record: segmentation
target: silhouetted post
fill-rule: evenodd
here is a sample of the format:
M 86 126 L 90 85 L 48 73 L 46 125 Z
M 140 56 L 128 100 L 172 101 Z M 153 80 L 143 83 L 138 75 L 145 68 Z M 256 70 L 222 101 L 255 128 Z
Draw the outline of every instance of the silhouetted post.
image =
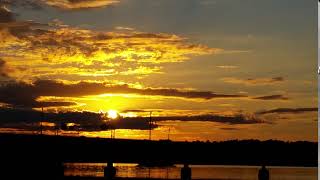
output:
M 42 135 L 43 134 L 43 130 L 42 121 L 44 120 L 44 116 L 43 107 L 42 108 L 41 116 L 40 125 L 40 134 Z
M 115 178 L 116 173 L 116 169 L 113 165 L 113 162 L 112 161 L 108 161 L 107 165 L 104 169 L 104 175 L 105 179 L 111 180 Z
M 59 127 L 58 123 L 55 123 L 55 127 L 54 125 L 55 131 L 55 135 L 58 136 L 59 134 Z
M 181 180 L 191 180 L 191 168 L 187 165 L 189 164 L 185 163 L 183 168 L 181 170 Z
M 114 128 L 113 130 L 111 127 L 110 131 L 111 135 L 111 139 L 115 139 L 115 137 L 116 129 Z
M 269 172 L 266 168 L 265 165 L 262 165 L 262 166 L 259 171 L 258 176 L 258 180 L 269 180 Z
M 152 114 L 152 110 L 150 113 L 149 126 L 149 139 L 151 142 L 151 138 L 152 124 L 152 120 L 151 116 Z

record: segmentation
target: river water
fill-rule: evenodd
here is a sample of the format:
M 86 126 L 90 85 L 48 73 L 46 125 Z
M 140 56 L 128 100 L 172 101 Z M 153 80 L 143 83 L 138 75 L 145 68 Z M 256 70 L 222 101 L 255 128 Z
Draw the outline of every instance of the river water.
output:
M 192 179 L 207 179 L 250 180 L 256 180 L 257 178 L 258 171 L 260 167 L 256 166 L 231 166 L 209 165 L 191 165 L 192 173 Z M 137 164 L 115 163 L 114 165 L 117 170 L 116 177 L 130 177 L 147 178 L 178 179 L 180 178 L 180 168 L 183 166 L 178 164 L 173 167 L 169 167 L 145 168 L 137 166 Z M 268 166 L 269 171 L 271 180 L 317 180 L 317 168 L 301 167 L 278 167 Z M 99 177 L 103 177 L 103 169 L 106 163 L 64 163 L 65 169 L 65 176 L 82 176 Z

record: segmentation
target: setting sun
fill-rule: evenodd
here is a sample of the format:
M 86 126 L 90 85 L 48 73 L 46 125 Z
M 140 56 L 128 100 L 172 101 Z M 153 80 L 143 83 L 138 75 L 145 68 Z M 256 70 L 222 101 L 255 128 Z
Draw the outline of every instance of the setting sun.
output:
M 116 119 L 118 116 L 118 112 L 115 110 L 109 110 L 108 112 L 108 116 L 107 117 L 111 119 Z

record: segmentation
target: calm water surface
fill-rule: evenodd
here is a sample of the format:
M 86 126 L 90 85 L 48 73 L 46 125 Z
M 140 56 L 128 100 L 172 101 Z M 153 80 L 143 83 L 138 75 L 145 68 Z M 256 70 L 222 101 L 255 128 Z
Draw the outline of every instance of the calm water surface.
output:
M 252 180 L 256 180 L 258 172 L 259 167 L 255 166 L 229 166 L 207 165 L 191 165 L 192 171 L 192 178 L 199 179 L 223 179 Z M 134 177 L 145 178 L 152 177 L 150 178 L 176 179 L 180 179 L 180 169 L 183 165 L 175 165 L 174 167 L 162 168 L 145 168 L 139 167 L 135 164 L 115 163 L 115 166 L 117 170 L 117 177 Z M 317 168 L 293 167 L 269 167 L 270 175 L 271 180 L 317 180 Z M 86 176 L 103 177 L 103 169 L 106 163 L 65 163 L 65 176 Z

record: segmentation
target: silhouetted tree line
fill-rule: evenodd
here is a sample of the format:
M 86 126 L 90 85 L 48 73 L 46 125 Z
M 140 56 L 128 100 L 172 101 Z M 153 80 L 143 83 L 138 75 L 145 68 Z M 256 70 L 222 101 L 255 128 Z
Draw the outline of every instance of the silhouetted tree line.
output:
M 165 140 L 157 141 L 139 140 L 112 139 L 77 137 L 49 136 L 21 135 L 16 135 L 2 134 L 0 137 L 0 147 L 5 147 L 2 149 L 8 149 L 10 154 L 18 150 L 17 154 L 24 155 L 29 154 L 36 158 L 35 154 L 44 152 L 51 156 L 56 156 L 60 158 L 64 161 L 76 162 L 80 161 L 91 162 L 105 162 L 111 158 L 116 162 L 138 162 L 142 160 L 163 161 L 170 161 L 174 163 L 182 163 L 186 161 L 192 164 L 221 164 L 244 165 L 261 165 L 262 163 L 268 165 L 291 166 L 317 166 L 317 143 L 304 141 L 288 142 L 273 140 L 264 141 L 254 140 L 237 140 L 218 142 L 202 142 L 198 141 L 192 142 L 176 142 Z

